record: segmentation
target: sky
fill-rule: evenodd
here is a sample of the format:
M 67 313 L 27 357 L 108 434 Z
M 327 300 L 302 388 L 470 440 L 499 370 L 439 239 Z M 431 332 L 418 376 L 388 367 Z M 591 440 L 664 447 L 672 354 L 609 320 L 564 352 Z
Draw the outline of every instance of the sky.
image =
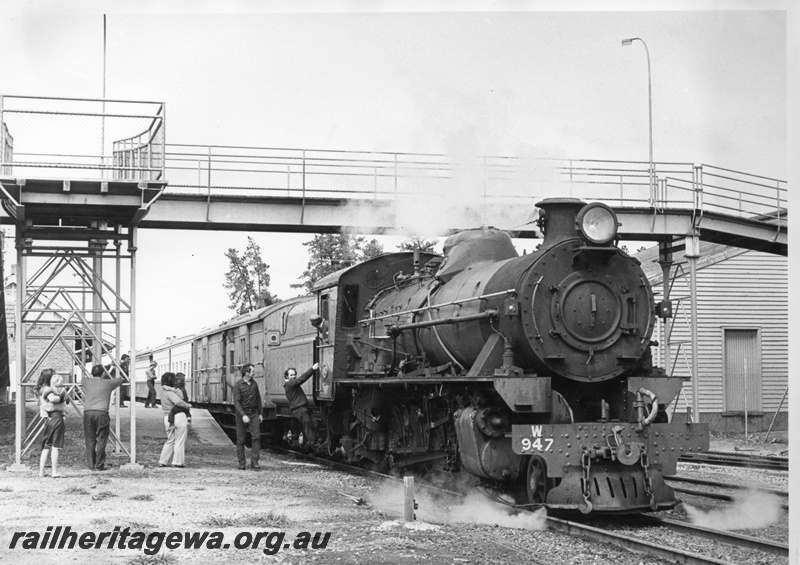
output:
M 651 59 L 654 160 L 704 163 L 782 179 L 788 176 L 787 3 L 710 2 L 682 3 L 572 3 L 568 11 L 550 2 L 460 3 L 458 12 L 444 5 L 413 2 L 340 3 L 218 2 L 127 3 L 74 1 L 67 4 L 10 2 L 0 15 L 0 94 L 101 98 L 103 90 L 103 13 L 107 13 L 106 98 L 166 101 L 168 143 L 321 149 L 640 160 L 648 159 L 647 58 L 641 43 L 622 48 L 621 39 L 638 36 L 646 40 Z M 245 249 L 248 233 L 141 229 L 139 233 L 137 281 L 137 347 L 154 346 L 169 336 L 186 335 L 232 317 L 223 285 L 227 248 Z M 297 295 L 291 287 L 306 267 L 308 234 L 254 233 L 272 277 L 271 291 L 283 299 Z M 404 238 L 379 238 L 389 252 Z M 537 242 L 518 242 L 529 251 Z M 489 221 L 502 227 L 502 218 Z

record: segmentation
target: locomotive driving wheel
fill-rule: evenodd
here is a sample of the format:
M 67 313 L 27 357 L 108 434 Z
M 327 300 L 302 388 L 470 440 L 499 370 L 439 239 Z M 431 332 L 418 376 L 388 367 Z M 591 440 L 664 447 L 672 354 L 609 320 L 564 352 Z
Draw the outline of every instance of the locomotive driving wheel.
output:
M 527 473 L 527 495 L 529 504 L 544 504 L 546 500 L 548 489 L 546 463 L 542 457 L 534 455 L 529 458 Z

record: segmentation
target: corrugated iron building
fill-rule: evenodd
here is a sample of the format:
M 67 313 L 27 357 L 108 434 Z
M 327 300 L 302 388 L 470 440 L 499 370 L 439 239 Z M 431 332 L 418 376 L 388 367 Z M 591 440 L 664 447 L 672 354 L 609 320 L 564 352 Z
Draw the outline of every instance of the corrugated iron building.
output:
M 779 410 L 773 429 L 788 429 L 788 396 L 784 399 L 788 384 L 788 261 L 787 257 L 702 242 L 697 264 L 698 352 L 698 393 L 701 421 L 710 422 L 713 432 L 743 432 L 746 412 L 749 432 L 766 431 Z M 676 414 L 685 414 L 687 406 L 692 406 L 691 363 L 691 313 L 689 269 L 683 251 L 674 254 L 670 297 L 673 306 L 672 331 L 670 337 L 671 362 L 668 371 L 686 378 L 682 396 L 678 400 Z M 663 298 L 662 271 L 658 261 L 658 247 L 653 247 L 637 254 L 659 301 Z M 664 325 L 660 323 L 654 338 L 661 344 L 653 356 L 658 366 L 664 366 Z

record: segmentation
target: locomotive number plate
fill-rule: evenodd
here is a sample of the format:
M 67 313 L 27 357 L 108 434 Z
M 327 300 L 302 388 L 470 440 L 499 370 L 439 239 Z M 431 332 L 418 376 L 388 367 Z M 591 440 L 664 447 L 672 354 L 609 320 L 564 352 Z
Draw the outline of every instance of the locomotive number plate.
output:
M 552 438 L 528 438 L 526 437 L 521 439 L 521 448 L 524 453 L 538 451 L 547 451 L 551 448 L 554 441 Z
M 553 445 L 554 441 L 553 437 L 543 437 L 543 430 L 544 426 L 540 425 L 532 425 L 530 426 L 514 426 L 514 437 L 520 450 L 519 453 L 532 453 L 536 452 L 549 451 Z

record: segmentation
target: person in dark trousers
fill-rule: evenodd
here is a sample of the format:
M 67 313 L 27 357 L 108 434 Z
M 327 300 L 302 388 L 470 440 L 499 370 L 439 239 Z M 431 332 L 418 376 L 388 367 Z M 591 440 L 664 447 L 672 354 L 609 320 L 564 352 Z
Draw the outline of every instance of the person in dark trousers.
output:
M 148 394 L 144 404 L 145 408 L 149 407 L 156 408 L 156 391 L 155 384 L 157 377 L 155 369 L 157 365 L 156 361 L 151 361 L 148 369 L 146 372 L 146 382 L 148 390 Z
M 110 379 L 103 365 L 95 365 L 91 371 L 91 377 L 84 377 L 81 382 L 84 396 L 83 400 L 84 408 L 83 421 L 86 463 L 89 469 L 103 471 L 108 469 L 105 463 L 106 454 L 105 450 L 110 430 L 109 406 L 111 393 L 125 381 L 121 378 Z
M 263 420 L 261 396 L 257 384 L 253 379 L 254 371 L 253 365 L 248 363 L 242 366 L 241 371 L 242 378 L 233 386 L 236 427 L 236 452 L 240 471 L 246 469 L 245 447 L 246 435 L 249 430 L 252 439 L 251 448 L 251 469 L 256 471 L 260 470 L 259 462 L 260 450 L 260 424 Z
M 286 397 L 289 402 L 293 415 L 300 421 L 303 429 L 304 438 L 304 442 L 307 449 L 313 448 L 316 443 L 316 435 L 308 407 L 308 400 L 305 393 L 302 388 L 302 384 L 310 378 L 319 367 L 319 363 L 314 363 L 311 368 L 298 377 L 296 369 L 292 367 L 287 369 L 284 374 L 285 380 L 284 386 Z

